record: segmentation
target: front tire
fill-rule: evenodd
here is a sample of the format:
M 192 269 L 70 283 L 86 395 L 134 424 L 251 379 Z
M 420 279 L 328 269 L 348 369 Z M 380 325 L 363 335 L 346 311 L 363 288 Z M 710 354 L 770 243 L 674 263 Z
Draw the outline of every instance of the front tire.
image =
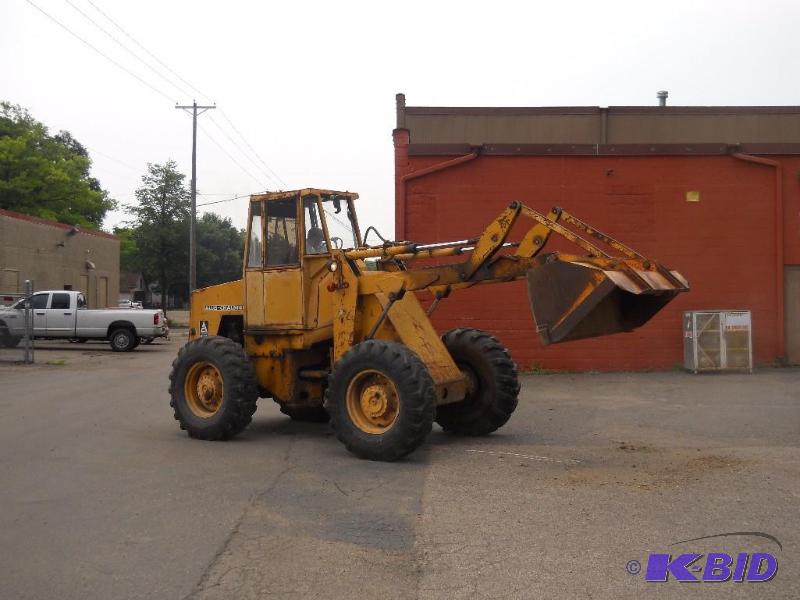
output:
M 214 336 L 200 338 L 189 342 L 181 349 L 173 363 L 170 378 L 170 405 L 173 409 L 175 418 L 190 437 L 206 440 L 222 440 L 229 439 L 244 430 L 251 421 L 256 408 L 258 394 L 255 371 L 248 357 L 241 346 L 226 338 Z
M 329 378 L 325 407 L 330 417 L 332 427 L 337 437 L 350 452 L 362 458 L 379 461 L 393 461 L 406 456 L 422 444 L 431 430 L 436 410 L 436 397 L 434 383 L 425 365 L 418 356 L 402 344 L 380 340 L 369 340 L 356 345 L 337 362 Z
M 507 350 L 498 339 L 483 331 L 469 328 L 459 328 L 448 332 L 441 338 L 457 365 L 468 377 L 470 388 L 464 401 L 438 406 L 436 421 L 444 430 L 459 434 L 474 436 L 486 435 L 500 428 L 507 422 L 517 406 L 520 387 L 516 366 Z
M 130 329 L 124 328 L 120 328 L 113 331 L 109 339 L 111 347 L 114 352 L 125 352 L 132 351 L 138 344 L 138 338 Z

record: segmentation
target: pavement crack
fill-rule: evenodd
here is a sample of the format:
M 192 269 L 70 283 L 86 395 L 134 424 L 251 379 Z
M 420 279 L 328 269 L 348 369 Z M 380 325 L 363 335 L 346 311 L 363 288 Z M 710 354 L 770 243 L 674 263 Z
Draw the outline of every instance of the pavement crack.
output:
M 243 522 L 249 511 L 253 508 L 256 503 L 275 489 L 285 474 L 294 469 L 296 465 L 288 465 L 279 472 L 265 489 L 253 494 L 242 512 L 225 538 L 220 546 L 204 569 L 199 581 L 191 592 L 184 596 L 182 600 L 191 600 L 196 597 L 201 593 L 207 590 L 219 586 L 222 579 L 221 577 L 217 583 L 209 584 L 209 579 L 215 566 L 223 556 L 240 529 Z

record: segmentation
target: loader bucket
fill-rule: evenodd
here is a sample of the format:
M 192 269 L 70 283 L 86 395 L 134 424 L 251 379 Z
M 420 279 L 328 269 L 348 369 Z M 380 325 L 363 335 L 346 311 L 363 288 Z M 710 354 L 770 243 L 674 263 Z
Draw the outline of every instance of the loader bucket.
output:
M 679 273 L 660 268 L 644 269 L 639 261 L 620 261 L 619 268 L 611 269 L 600 267 L 588 258 L 586 261 L 555 261 L 546 263 L 529 270 L 527 274 L 529 299 L 540 339 L 545 345 L 635 330 L 647 322 L 679 293 L 688 290 L 688 283 Z

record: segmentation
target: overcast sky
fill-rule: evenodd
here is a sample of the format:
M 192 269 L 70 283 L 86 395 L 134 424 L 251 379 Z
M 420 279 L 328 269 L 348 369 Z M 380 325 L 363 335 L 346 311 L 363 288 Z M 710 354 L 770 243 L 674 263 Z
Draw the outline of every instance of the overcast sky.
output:
M 404 91 L 408 105 L 493 106 L 606 105 L 653 105 L 658 89 L 668 89 L 670 105 L 800 105 L 797 59 L 800 54 L 800 4 L 795 1 L 744 1 L 464 2 L 252 2 L 61 0 L 30 1 L 142 80 L 138 80 L 99 55 L 24 0 L 2 0 L 0 12 L 0 98 L 22 105 L 54 131 L 65 128 L 90 149 L 95 175 L 120 203 L 132 202 L 146 163 L 175 159 L 189 180 L 192 120 L 173 103 L 216 102 L 219 108 L 200 117 L 198 148 L 198 204 L 272 188 L 322 187 L 360 192 L 361 225 L 376 224 L 384 233 L 393 233 L 393 156 L 394 96 Z M 203 208 L 232 218 L 236 225 L 244 226 L 245 198 Z M 131 50 L 127 52 L 73 7 L 77 7 Z M 105 221 L 108 228 L 125 219 L 125 213 L 115 212 Z M 255 157 L 226 119 L 226 116 L 258 153 Z M 105 14 L 142 45 L 138 46 L 101 13 Z M 151 65 L 149 70 L 132 53 Z M 148 51 L 173 71 L 166 70 Z

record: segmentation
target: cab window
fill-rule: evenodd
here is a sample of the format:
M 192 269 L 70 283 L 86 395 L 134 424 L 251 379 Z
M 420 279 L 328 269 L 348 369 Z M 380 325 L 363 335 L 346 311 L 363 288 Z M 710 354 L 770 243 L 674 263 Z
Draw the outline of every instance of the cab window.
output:
M 247 267 L 255 267 L 257 268 L 262 266 L 262 236 L 261 203 L 251 203 L 250 235 Z
M 320 216 L 318 213 L 317 195 L 306 195 L 303 199 L 305 224 L 305 255 L 325 254 L 329 252 Z
M 266 202 L 266 266 L 299 265 L 297 245 L 297 222 L 296 199 L 283 200 Z
M 32 308 L 37 309 L 46 309 L 47 305 L 49 294 L 35 294 L 32 298 Z
M 349 203 L 346 198 L 334 195 L 323 195 L 321 204 L 331 244 L 333 248 L 340 249 L 347 249 L 356 248 L 358 244 L 356 232 L 357 229 L 354 216 L 351 212 Z
M 83 294 L 78 294 L 76 301 L 78 310 L 79 309 L 83 309 L 87 308 L 87 305 L 86 300 Z
M 54 293 L 52 296 L 51 305 L 51 309 L 70 309 L 70 298 L 69 294 L 61 293 Z

